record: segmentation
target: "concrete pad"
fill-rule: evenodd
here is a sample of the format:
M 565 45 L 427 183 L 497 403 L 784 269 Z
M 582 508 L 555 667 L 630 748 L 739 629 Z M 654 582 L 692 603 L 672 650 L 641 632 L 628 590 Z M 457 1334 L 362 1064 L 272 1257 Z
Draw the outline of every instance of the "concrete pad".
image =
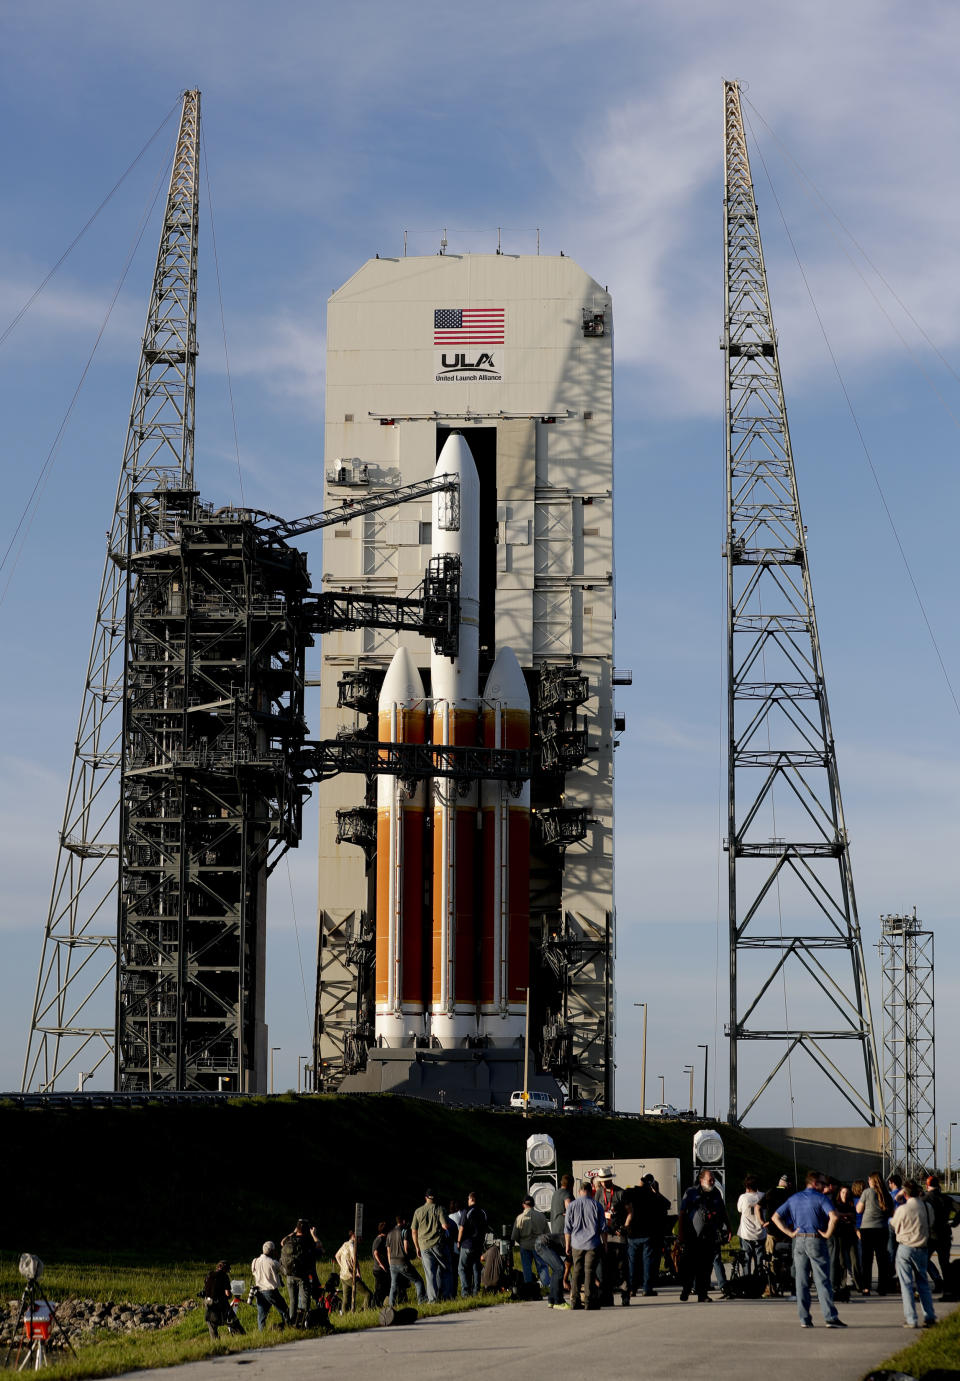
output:
M 425 1318 L 408 1327 L 378 1328 L 184 1365 L 185 1381 L 225 1381 L 225 1374 L 242 1367 L 242 1381 L 314 1381 L 317 1377 L 378 1374 L 396 1381 L 443 1381 L 469 1373 L 470 1377 L 548 1377 L 553 1381 L 641 1373 L 645 1381 L 743 1381 L 743 1377 L 775 1375 L 777 1381 L 808 1381 L 813 1374 L 837 1381 L 858 1381 L 873 1366 L 922 1335 L 904 1330 L 900 1296 L 858 1298 L 839 1308 L 846 1330 L 826 1330 L 815 1301 L 813 1330 L 801 1330 L 795 1301 L 776 1300 L 681 1302 L 676 1288 L 667 1288 L 656 1297 L 594 1312 L 553 1310 L 544 1303 L 512 1304 L 459 1314 Z M 136 1373 L 140 1381 L 170 1381 L 170 1368 Z M 936 1304 L 940 1318 L 958 1306 Z

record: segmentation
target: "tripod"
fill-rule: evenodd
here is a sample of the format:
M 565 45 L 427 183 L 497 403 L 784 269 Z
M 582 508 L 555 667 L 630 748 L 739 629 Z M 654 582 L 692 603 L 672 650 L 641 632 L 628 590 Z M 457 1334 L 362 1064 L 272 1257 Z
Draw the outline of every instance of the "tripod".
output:
M 37 1371 L 46 1364 L 46 1350 L 44 1344 L 49 1338 L 51 1329 L 56 1329 L 68 1349 L 75 1355 L 75 1351 L 57 1316 L 54 1308 L 36 1277 L 29 1277 L 21 1297 L 13 1333 L 4 1363 L 5 1367 L 9 1365 L 15 1341 L 18 1347 L 14 1365 L 18 1372 L 29 1368 Z M 21 1360 L 25 1340 L 30 1344 Z M 25 1323 L 29 1328 L 22 1334 L 20 1326 Z

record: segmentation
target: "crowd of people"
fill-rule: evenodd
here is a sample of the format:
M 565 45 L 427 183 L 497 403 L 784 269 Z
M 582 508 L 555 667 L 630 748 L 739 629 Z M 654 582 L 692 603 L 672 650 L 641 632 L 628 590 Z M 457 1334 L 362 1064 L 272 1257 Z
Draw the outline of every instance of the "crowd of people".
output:
M 551 1309 L 588 1310 L 657 1295 L 662 1273 L 679 1281 L 681 1301 L 710 1302 L 712 1284 L 726 1296 L 795 1296 L 802 1328 L 812 1327 L 810 1287 L 814 1284 L 825 1326 L 843 1328 L 836 1306 L 852 1293 L 885 1295 L 900 1286 L 906 1328 L 935 1323 L 933 1292 L 949 1292 L 951 1230 L 960 1215 L 934 1175 L 924 1185 L 877 1173 L 848 1185 L 811 1170 L 799 1192 L 785 1174 L 774 1189 L 762 1191 L 758 1177 L 748 1174 L 737 1202 L 739 1244 L 730 1281 L 720 1250 L 732 1240 L 727 1207 L 712 1170 L 704 1168 L 680 1200 L 677 1218 L 652 1173 L 630 1188 L 616 1185 L 611 1165 L 575 1187 L 571 1175 L 562 1175 L 547 1212 L 525 1195 L 506 1240 L 497 1237 L 476 1192 L 443 1206 L 432 1188 L 409 1217 L 399 1212 L 392 1224 L 381 1220 L 371 1246 L 372 1290 L 363 1277 L 355 1232 L 351 1231 L 334 1255 L 335 1270 L 321 1282 L 319 1265 L 326 1253 L 315 1227 L 305 1218 L 279 1244 L 267 1240 L 251 1265 L 250 1303 L 256 1303 L 260 1331 L 274 1309 L 284 1327 L 320 1327 L 332 1312 L 403 1304 L 412 1288 L 418 1304 L 491 1291 L 547 1301 Z M 207 1324 L 214 1339 L 220 1327 L 242 1332 L 232 1297 L 228 1263 L 221 1260 L 204 1281 Z M 519 1253 L 519 1271 L 513 1267 L 514 1247 Z

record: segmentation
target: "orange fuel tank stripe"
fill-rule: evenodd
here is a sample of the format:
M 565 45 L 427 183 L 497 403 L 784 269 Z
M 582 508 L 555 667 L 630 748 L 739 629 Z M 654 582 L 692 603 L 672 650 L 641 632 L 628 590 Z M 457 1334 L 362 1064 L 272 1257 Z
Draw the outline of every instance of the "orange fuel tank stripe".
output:
M 507 999 L 511 1003 L 524 1001 L 529 982 L 530 842 L 530 814 L 528 809 L 513 808 L 509 813 L 509 930 L 508 953 Z
M 435 790 L 433 809 L 433 861 L 432 1002 L 474 1002 L 473 958 L 475 905 L 473 856 L 477 803 L 460 797 L 452 780 L 440 779 Z M 449 713 L 449 742 L 454 745 L 470 745 L 476 742 L 477 711 L 453 706 Z M 451 951 L 449 959 L 453 975 L 453 992 L 444 993 L 444 932 L 449 923 Z M 444 743 L 443 715 L 435 712 L 433 718 L 433 742 Z M 464 956 L 465 975 L 459 979 L 458 971 Z M 436 790 L 443 791 L 445 800 L 436 796 Z M 448 915 L 452 909 L 452 924 Z

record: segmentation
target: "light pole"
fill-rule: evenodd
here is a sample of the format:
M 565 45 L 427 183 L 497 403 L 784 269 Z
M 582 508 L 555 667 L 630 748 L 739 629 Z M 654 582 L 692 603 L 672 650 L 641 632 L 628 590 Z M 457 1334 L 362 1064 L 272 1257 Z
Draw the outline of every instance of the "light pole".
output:
M 282 1049 L 281 1047 L 272 1047 L 270 1054 L 270 1094 L 274 1094 L 274 1078 L 275 1066 L 274 1057 L 276 1053 Z
M 524 1047 L 524 1078 L 523 1101 L 523 1115 L 525 1119 L 528 1115 L 529 1089 L 528 1083 L 529 1075 L 530 1011 L 530 992 L 529 987 L 525 991 L 526 1001 Z
M 299 1094 L 302 1091 L 301 1082 L 304 1064 L 311 1058 L 307 1055 L 298 1055 L 297 1086 L 297 1090 Z
M 689 1075 L 689 1087 L 688 1110 L 693 1112 L 693 1104 L 694 1090 L 693 1092 L 695 1066 L 692 1064 L 683 1066 L 683 1072 Z
M 646 1076 L 647 1038 L 647 1002 L 634 1002 L 634 1007 L 642 1007 L 643 1011 L 642 1046 L 641 1075 L 641 1113 L 645 1115 L 646 1109 L 645 1084 Z
M 665 1082 L 663 1074 L 660 1074 L 656 1077 L 660 1079 L 661 1089 L 661 1100 L 660 1098 L 661 1105 L 665 1105 Z
M 709 1051 L 709 1046 L 706 1044 L 701 1045 L 699 1043 L 697 1048 L 701 1048 L 705 1051 L 704 1074 L 703 1097 L 703 1119 L 707 1120 L 707 1098 L 708 1082 L 707 1078 Z
M 950 1192 L 952 1184 L 952 1127 L 958 1125 L 956 1121 L 948 1124 L 948 1130 L 947 1135 L 948 1139 L 947 1156 L 947 1192 Z

